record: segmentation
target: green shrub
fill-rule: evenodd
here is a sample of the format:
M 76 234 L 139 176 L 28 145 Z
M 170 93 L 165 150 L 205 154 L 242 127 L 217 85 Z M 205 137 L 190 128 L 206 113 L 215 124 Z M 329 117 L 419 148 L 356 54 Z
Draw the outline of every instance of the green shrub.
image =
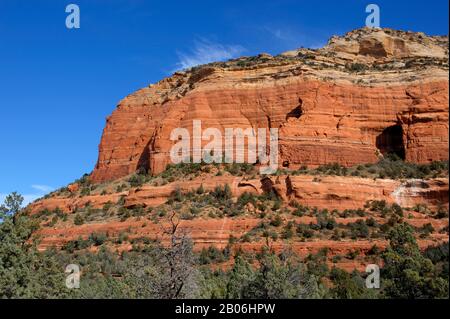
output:
M 352 250 L 348 252 L 346 256 L 349 259 L 353 260 L 361 253 L 357 250 Z
M 124 207 L 120 207 L 118 213 L 119 218 L 120 216 L 120 221 L 122 222 L 126 221 L 130 216 L 131 218 L 131 211 Z
M 358 63 L 349 63 L 351 64 L 346 64 L 346 69 L 350 71 L 351 72 L 361 72 L 367 70 L 368 67 L 364 64 Z
M 95 233 L 91 233 L 89 237 L 89 241 L 92 242 L 93 245 L 98 246 L 102 245 L 107 239 L 107 235 L 103 233 L 97 233 L 93 232 Z
M 293 227 L 294 225 L 292 221 L 290 221 L 284 228 L 282 234 L 282 238 L 284 239 L 288 239 L 292 238 L 294 234 Z
M 347 226 L 349 227 L 353 238 L 368 238 L 369 236 L 369 229 L 366 223 L 362 220 L 359 220 L 354 223 L 349 223 Z
M 437 211 L 434 217 L 438 219 L 448 218 L 449 217 L 449 213 L 443 206 L 439 206 Z
M 424 224 L 419 230 L 420 234 L 421 232 L 421 237 L 427 237 L 432 233 L 433 233 L 435 229 L 434 228 L 431 223 L 426 223 L 428 224 Z
M 81 196 L 86 196 L 90 195 L 91 190 L 90 186 L 85 186 L 87 187 L 82 187 L 80 193 Z
M 367 219 L 366 220 L 365 222 L 368 227 L 377 227 L 378 225 L 378 224 L 374 218 L 372 217 L 371 217 Z
M 139 187 L 143 185 L 145 183 L 146 179 L 145 175 L 137 174 L 133 174 L 128 180 L 129 183 L 131 187 Z
M 380 254 L 381 250 L 377 245 L 373 245 L 367 252 L 367 255 L 378 256 Z
M 228 200 L 232 198 L 232 194 L 230 186 L 227 184 L 223 186 L 217 186 L 211 193 L 211 195 L 220 201 Z
M 247 192 L 245 192 L 239 196 L 237 202 L 238 205 L 242 207 L 249 203 L 252 203 L 255 207 L 256 203 L 256 197 L 254 194 Z
M 224 251 L 222 251 L 213 246 L 211 246 L 206 249 L 207 248 L 203 248 L 199 256 L 199 262 L 202 266 L 203 265 L 214 263 L 220 263 L 226 261 L 228 258 L 228 254 L 224 254 Z
M 282 222 L 283 222 L 282 218 L 278 215 L 270 221 L 270 225 L 275 226 L 273 227 L 277 227 L 281 226 Z
M 171 194 L 167 202 L 168 204 L 172 204 L 174 202 L 183 202 L 185 198 L 184 194 L 183 194 L 181 189 L 177 187 Z
M 276 199 L 273 205 L 272 208 L 273 211 L 277 211 L 281 208 L 282 202 L 281 200 L 277 199 L 277 201 Z
M 305 224 L 298 224 L 297 227 L 296 231 L 299 237 L 310 238 L 311 238 L 314 236 L 314 232 L 315 231 L 311 230 L 309 226 Z
M 333 230 L 336 226 L 337 224 L 334 218 L 326 216 L 325 216 L 322 214 L 317 217 L 317 221 L 318 229 L 324 229 Z
M 197 187 L 196 193 L 199 195 L 203 194 L 205 191 L 202 183 L 198 188 Z
M 80 225 L 84 224 L 84 219 L 80 214 L 76 214 L 74 220 L 74 224 L 76 225 Z

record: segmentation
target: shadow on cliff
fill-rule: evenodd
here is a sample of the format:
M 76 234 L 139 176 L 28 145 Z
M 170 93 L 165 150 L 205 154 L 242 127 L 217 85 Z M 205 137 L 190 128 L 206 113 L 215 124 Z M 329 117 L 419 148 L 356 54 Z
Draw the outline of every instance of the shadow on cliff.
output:
M 376 137 L 376 146 L 380 151 L 383 155 L 391 153 L 395 154 L 404 160 L 405 158 L 405 147 L 403 139 L 403 130 L 401 124 L 397 124 L 392 126 L 385 128 L 381 134 Z

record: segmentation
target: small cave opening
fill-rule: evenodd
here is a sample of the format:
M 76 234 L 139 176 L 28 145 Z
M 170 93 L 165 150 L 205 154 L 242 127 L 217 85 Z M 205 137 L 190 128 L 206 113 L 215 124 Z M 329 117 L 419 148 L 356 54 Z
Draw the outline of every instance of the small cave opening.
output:
M 286 115 L 286 120 L 288 120 L 290 118 L 294 118 L 299 119 L 302 115 L 303 114 L 302 107 L 303 102 L 302 99 L 299 99 L 299 105 L 297 106 L 288 113 Z
M 405 147 L 403 139 L 403 130 L 401 124 L 397 124 L 392 126 L 385 128 L 381 134 L 377 136 L 376 141 L 376 146 L 380 151 L 383 155 L 390 154 L 396 154 L 400 158 L 404 160 L 405 158 Z

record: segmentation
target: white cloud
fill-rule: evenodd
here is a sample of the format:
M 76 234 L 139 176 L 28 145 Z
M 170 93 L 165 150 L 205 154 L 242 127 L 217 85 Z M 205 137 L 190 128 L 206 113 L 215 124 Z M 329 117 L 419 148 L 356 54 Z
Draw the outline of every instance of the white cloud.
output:
M 41 192 L 48 193 L 52 191 L 54 189 L 51 187 L 46 185 L 42 185 L 36 184 L 34 185 L 31 186 L 31 187 L 36 190 Z
M 197 65 L 199 65 L 217 61 L 222 61 L 230 59 L 238 56 L 244 52 L 245 48 L 239 45 L 225 45 L 217 43 L 212 42 L 204 38 L 194 41 L 194 46 L 189 53 L 177 52 L 179 58 L 179 62 L 177 64 L 177 70 L 182 69 L 187 69 Z
M 308 48 L 315 49 L 322 48 L 326 43 L 328 39 L 327 36 L 322 35 L 313 37 L 306 32 L 301 32 L 295 28 L 285 27 L 287 26 L 282 27 L 264 26 L 261 28 L 268 33 L 274 38 L 282 45 L 282 50 L 291 50 L 299 48 L 303 46 Z
M 289 31 L 278 29 L 279 28 L 274 29 L 269 27 L 265 27 L 266 31 L 268 31 L 271 35 L 280 40 L 287 41 L 291 41 L 295 40 L 295 36 L 294 38 Z

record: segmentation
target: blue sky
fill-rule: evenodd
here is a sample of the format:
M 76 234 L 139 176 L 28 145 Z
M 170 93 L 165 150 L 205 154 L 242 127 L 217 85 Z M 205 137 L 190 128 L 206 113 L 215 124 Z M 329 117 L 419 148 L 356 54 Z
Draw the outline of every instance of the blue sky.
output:
M 15 190 L 25 195 L 27 200 L 41 196 L 50 190 L 63 186 L 93 169 L 97 159 L 97 150 L 106 116 L 112 112 L 119 100 L 131 92 L 170 75 L 173 70 L 212 59 L 223 59 L 243 55 L 252 55 L 264 52 L 275 54 L 294 48 L 322 46 L 333 34 L 341 34 L 364 25 L 366 15 L 365 8 L 368 3 L 377 3 L 381 10 L 381 26 L 407 30 L 422 31 L 428 34 L 448 34 L 448 0 L 408 1 L 361 1 L 357 0 L 339 1 L 273 1 L 217 0 L 213 1 L 65 0 L 0 0 L 0 114 L 2 137 L 0 159 L 0 197 Z M 65 7 L 72 2 L 80 6 L 82 28 L 69 30 L 65 25 Z

